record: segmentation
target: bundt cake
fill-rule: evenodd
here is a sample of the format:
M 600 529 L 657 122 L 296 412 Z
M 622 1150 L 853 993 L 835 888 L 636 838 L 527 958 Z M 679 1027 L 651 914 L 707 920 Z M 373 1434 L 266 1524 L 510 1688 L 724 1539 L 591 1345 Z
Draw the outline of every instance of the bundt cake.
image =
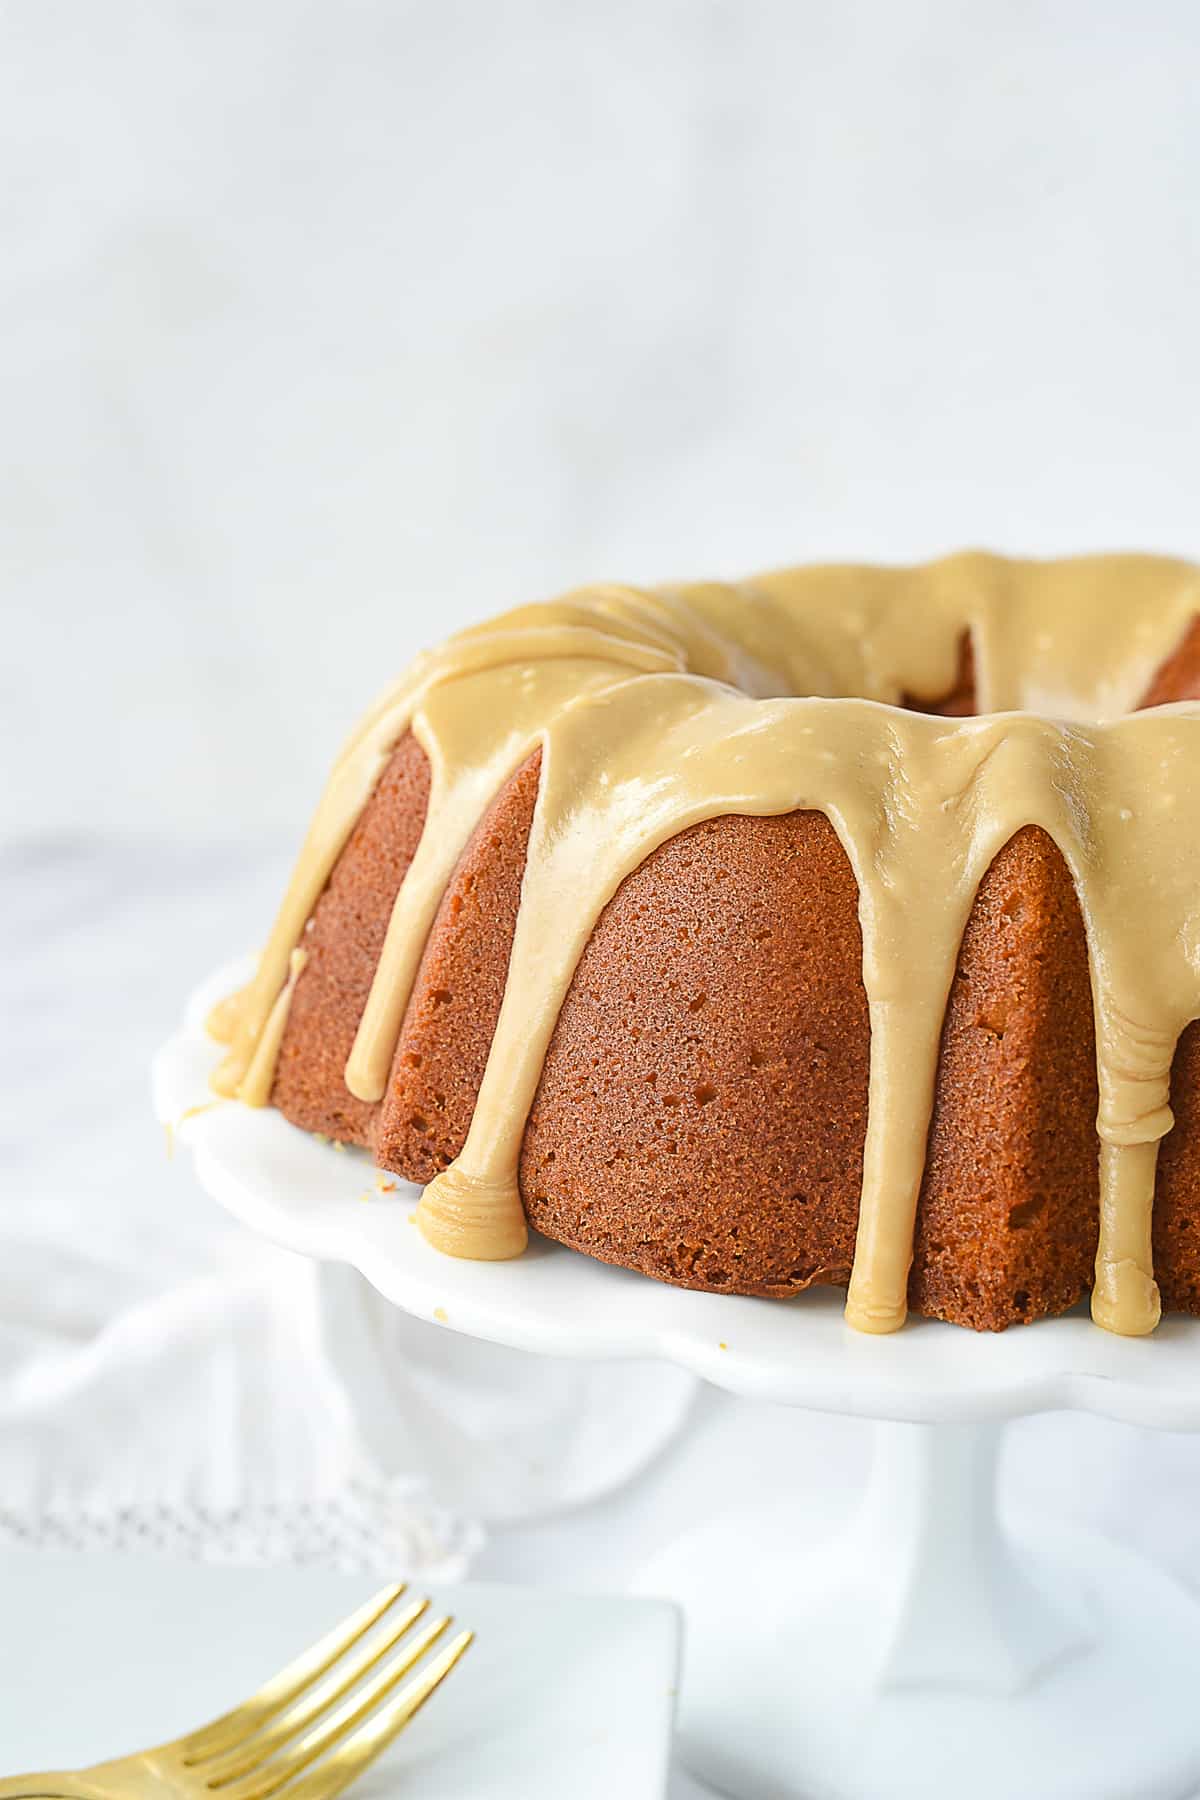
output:
M 215 1011 L 210 1029 L 229 1044 L 217 1092 L 277 1108 L 297 1126 L 371 1148 L 382 1167 L 427 1185 L 417 1217 L 429 1241 L 453 1255 L 502 1260 L 523 1250 L 527 1226 L 590 1255 L 696 1290 L 786 1297 L 815 1283 L 848 1284 L 847 1320 L 872 1333 L 896 1329 L 908 1309 L 984 1330 L 1064 1312 L 1090 1289 L 1096 1323 L 1127 1335 L 1150 1332 L 1165 1308 L 1200 1313 L 1200 704 L 1200 588 L 1200 569 L 1169 559 L 1113 555 L 1034 564 L 969 553 L 918 569 L 808 567 L 734 586 L 598 587 L 511 612 L 428 653 L 369 713 L 336 762 L 253 982 Z

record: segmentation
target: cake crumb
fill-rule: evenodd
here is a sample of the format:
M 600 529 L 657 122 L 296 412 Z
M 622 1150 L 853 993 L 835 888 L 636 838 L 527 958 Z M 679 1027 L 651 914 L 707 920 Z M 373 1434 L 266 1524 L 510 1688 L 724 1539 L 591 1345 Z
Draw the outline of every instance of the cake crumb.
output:
M 363 1202 L 369 1202 L 373 1199 L 373 1195 L 372 1191 L 368 1189 L 363 1191 L 359 1196 L 359 1200 Z
M 327 1135 L 320 1132 L 312 1132 L 312 1136 L 316 1142 L 323 1145 L 327 1145 L 330 1141 Z
M 345 1150 L 345 1145 L 341 1140 L 335 1139 L 332 1142 L 332 1146 L 335 1151 L 342 1152 Z
M 376 1187 L 379 1192 L 384 1193 L 389 1193 L 395 1191 L 396 1183 L 394 1180 L 386 1180 L 382 1177 L 376 1177 Z
M 433 1310 L 433 1318 L 437 1321 L 443 1323 L 448 1323 L 448 1316 L 445 1309 L 439 1306 Z
M 719 1349 L 723 1351 L 728 1350 L 728 1342 L 721 1340 L 723 1341 L 719 1341 Z

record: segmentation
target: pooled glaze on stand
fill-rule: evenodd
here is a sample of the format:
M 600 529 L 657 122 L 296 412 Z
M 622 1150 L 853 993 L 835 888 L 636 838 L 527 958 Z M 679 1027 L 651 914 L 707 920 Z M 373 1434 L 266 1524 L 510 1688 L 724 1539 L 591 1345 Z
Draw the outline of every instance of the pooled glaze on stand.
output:
M 451 1254 L 493 1259 L 519 1254 L 527 1234 L 516 1174 L 521 1141 L 555 1022 L 581 953 L 606 902 L 655 848 L 691 825 L 726 814 L 825 813 L 843 845 L 858 883 L 870 1028 L 870 1097 L 859 1226 L 846 1318 L 861 1330 L 890 1331 L 902 1323 L 943 1020 L 960 941 L 981 879 L 995 856 L 1022 826 L 1039 825 L 1060 848 L 1076 885 L 1087 933 L 1097 1028 L 1102 1196 L 1093 1316 L 1109 1330 L 1149 1332 L 1160 1315 L 1150 1244 L 1157 1144 L 1172 1124 L 1168 1082 L 1178 1033 L 1200 1010 L 1200 794 L 1186 758 L 1200 743 L 1200 706 L 1177 705 L 1129 715 L 1200 612 L 1200 575 L 1188 565 L 1149 557 L 1104 557 L 1035 565 L 970 554 L 917 570 L 804 569 L 740 584 L 642 592 L 608 586 L 518 611 L 448 642 L 384 697 L 345 748 L 319 808 L 254 982 L 211 1022 L 231 1046 L 216 1086 L 256 1104 L 266 1100 L 306 923 L 394 745 L 410 729 L 429 759 L 432 778 L 425 832 L 397 899 L 344 1077 L 350 1093 L 369 1103 L 382 1097 L 428 930 L 455 866 L 488 802 L 539 745 L 543 763 L 504 998 L 466 1143 L 456 1161 L 428 1186 L 417 1215 L 428 1239 Z M 950 720 L 902 710 L 906 696 L 935 696 L 955 686 L 965 633 L 972 652 L 980 717 Z

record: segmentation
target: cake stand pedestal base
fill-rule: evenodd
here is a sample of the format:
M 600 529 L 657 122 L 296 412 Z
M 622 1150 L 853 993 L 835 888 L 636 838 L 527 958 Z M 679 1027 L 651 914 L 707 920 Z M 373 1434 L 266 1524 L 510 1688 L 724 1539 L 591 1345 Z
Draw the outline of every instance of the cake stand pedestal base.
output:
M 1200 1792 L 1200 1607 L 1153 1565 L 1095 1535 L 1027 1524 L 1018 1531 L 1003 1528 L 996 1513 L 997 1425 L 916 1425 L 878 1424 L 875 1464 L 862 1506 L 845 1531 L 827 1544 L 810 1545 L 795 1511 L 764 1510 L 718 1520 L 683 1537 L 645 1570 L 638 1588 L 682 1601 L 688 1622 L 680 1727 L 682 1761 L 706 1783 L 743 1800 L 1011 1800 L 1187 1800 Z

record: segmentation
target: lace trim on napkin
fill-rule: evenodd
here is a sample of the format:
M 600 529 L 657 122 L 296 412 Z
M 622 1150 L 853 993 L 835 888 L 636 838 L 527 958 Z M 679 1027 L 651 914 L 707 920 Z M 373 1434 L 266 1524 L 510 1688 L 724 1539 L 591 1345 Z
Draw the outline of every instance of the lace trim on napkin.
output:
M 370 1572 L 444 1582 L 459 1581 L 483 1541 L 483 1530 L 397 1489 L 393 1482 L 359 1482 L 349 1485 L 341 1494 L 314 1502 L 245 1504 L 222 1512 L 196 1505 L 139 1504 L 102 1510 L 49 1509 L 34 1516 L 17 1514 L 0 1506 L 0 1548 L 137 1552 L 220 1563 L 318 1565 L 348 1572 Z

